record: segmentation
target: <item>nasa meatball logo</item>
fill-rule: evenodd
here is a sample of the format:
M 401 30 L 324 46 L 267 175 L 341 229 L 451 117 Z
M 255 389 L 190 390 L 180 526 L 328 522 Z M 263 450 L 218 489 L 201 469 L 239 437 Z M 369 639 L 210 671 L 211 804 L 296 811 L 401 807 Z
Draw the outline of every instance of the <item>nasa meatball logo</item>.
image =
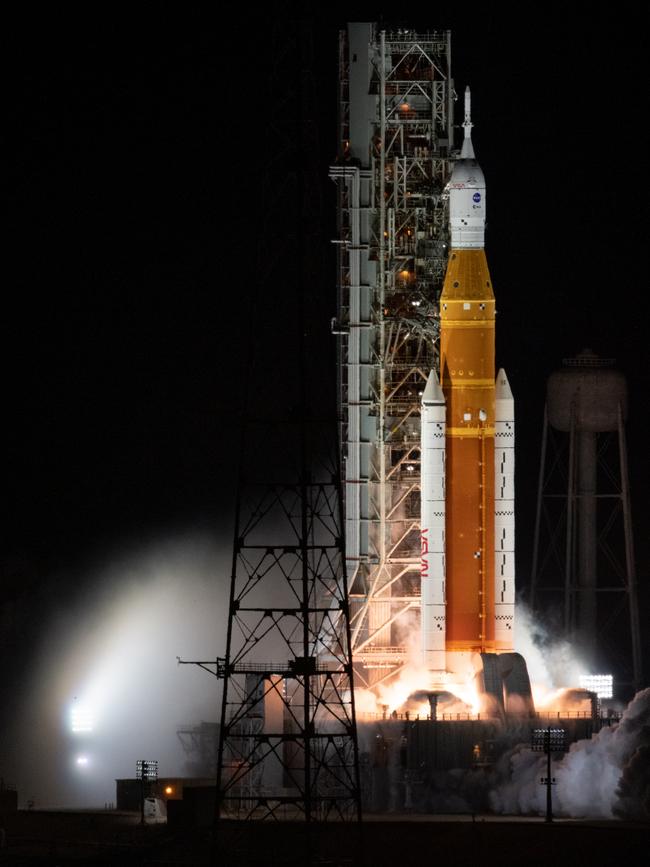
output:
M 480 193 L 476 192 L 473 196 L 473 200 L 475 203 L 479 203 L 481 199 L 481 197 Z

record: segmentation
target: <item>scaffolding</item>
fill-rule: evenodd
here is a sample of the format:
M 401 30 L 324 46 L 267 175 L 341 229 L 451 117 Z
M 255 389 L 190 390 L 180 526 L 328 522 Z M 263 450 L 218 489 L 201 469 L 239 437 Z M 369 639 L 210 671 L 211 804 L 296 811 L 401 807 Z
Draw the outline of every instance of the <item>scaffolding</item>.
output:
M 339 146 L 337 162 L 329 171 L 338 188 L 338 311 L 332 330 L 338 335 L 339 411 L 345 509 L 347 570 L 350 580 L 352 640 L 358 683 L 369 687 L 396 674 L 409 657 L 409 639 L 419 628 L 420 582 L 420 398 L 437 355 L 439 297 L 446 267 L 448 243 L 448 208 L 445 194 L 453 148 L 453 90 L 450 33 L 378 32 L 373 24 L 350 24 L 339 36 Z

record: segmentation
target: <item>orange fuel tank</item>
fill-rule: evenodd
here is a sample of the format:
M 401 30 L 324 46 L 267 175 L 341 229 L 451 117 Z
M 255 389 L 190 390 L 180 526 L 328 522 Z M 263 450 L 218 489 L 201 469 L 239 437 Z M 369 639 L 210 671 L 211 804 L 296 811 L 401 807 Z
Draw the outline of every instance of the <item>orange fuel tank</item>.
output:
M 495 423 L 495 302 L 484 249 L 476 247 L 454 249 L 452 244 L 440 305 L 440 380 L 446 401 L 446 651 L 495 652 L 494 527 L 494 496 L 495 474 L 494 447 Z

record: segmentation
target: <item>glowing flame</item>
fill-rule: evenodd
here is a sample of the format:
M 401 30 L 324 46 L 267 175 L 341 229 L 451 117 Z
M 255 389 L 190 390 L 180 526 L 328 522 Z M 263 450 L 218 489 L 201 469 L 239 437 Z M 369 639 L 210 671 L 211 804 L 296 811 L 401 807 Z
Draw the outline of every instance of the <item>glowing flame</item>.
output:
M 406 666 L 396 680 L 387 685 L 380 684 L 378 688 L 378 705 L 386 707 L 389 713 L 400 710 L 411 694 L 428 687 L 431 676 L 428 671 L 411 666 Z
M 378 684 L 374 690 L 362 689 L 355 690 L 356 709 L 359 716 L 370 715 L 389 716 L 394 713 L 407 713 L 413 717 L 428 718 L 431 713 L 431 705 L 426 694 L 434 692 L 437 696 L 437 716 L 441 719 L 447 716 L 464 715 L 475 716 L 485 709 L 483 701 L 474 681 L 474 672 L 469 665 L 461 673 L 438 675 L 416 664 L 412 663 L 403 668 L 397 677 L 387 684 Z
M 462 702 L 471 708 L 471 713 L 475 715 L 481 712 L 482 704 L 482 699 L 473 681 L 467 681 L 450 684 L 447 689 Z M 459 711 L 450 710 L 451 714 Z

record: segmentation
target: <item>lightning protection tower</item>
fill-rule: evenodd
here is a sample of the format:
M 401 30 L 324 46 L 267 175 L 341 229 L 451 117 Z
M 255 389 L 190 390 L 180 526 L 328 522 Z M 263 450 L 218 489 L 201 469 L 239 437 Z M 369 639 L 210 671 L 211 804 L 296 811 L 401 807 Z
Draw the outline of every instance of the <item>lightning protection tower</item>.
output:
M 421 548 L 420 531 L 420 401 L 437 353 L 438 302 L 446 267 L 448 239 L 448 205 L 445 193 L 453 144 L 453 91 L 450 34 L 404 30 L 379 31 L 373 23 L 353 23 L 340 33 L 339 68 L 339 129 L 338 158 L 330 173 L 338 188 L 338 312 L 332 330 L 339 335 L 338 355 L 340 438 L 344 487 L 347 569 L 350 582 L 352 641 L 358 682 L 369 687 L 395 675 L 409 656 L 408 637 L 419 630 Z
M 358 820 L 361 812 L 347 583 L 334 408 L 329 416 L 313 310 L 324 293 L 321 284 L 326 270 L 318 265 L 325 235 L 319 222 L 319 191 L 322 187 L 314 111 L 317 101 L 312 71 L 310 22 L 278 16 L 273 19 L 266 79 L 269 89 L 263 124 L 268 167 L 262 182 L 262 234 L 258 267 L 259 288 L 251 318 L 254 323 L 241 454 L 225 657 L 217 662 L 216 674 L 224 680 L 218 757 L 217 818 L 255 819 Z M 273 352 L 275 383 L 269 383 L 269 353 Z M 325 326 L 322 341 L 330 342 Z
M 262 440 L 278 463 L 284 479 L 268 468 L 266 478 L 242 480 L 237 509 L 226 657 L 218 662 L 217 675 L 224 678 L 218 769 L 218 809 L 224 818 L 358 819 L 360 806 L 357 747 L 344 552 L 337 469 L 321 461 L 322 421 L 315 424 L 299 423 L 270 427 L 248 426 L 248 446 L 258 449 Z

